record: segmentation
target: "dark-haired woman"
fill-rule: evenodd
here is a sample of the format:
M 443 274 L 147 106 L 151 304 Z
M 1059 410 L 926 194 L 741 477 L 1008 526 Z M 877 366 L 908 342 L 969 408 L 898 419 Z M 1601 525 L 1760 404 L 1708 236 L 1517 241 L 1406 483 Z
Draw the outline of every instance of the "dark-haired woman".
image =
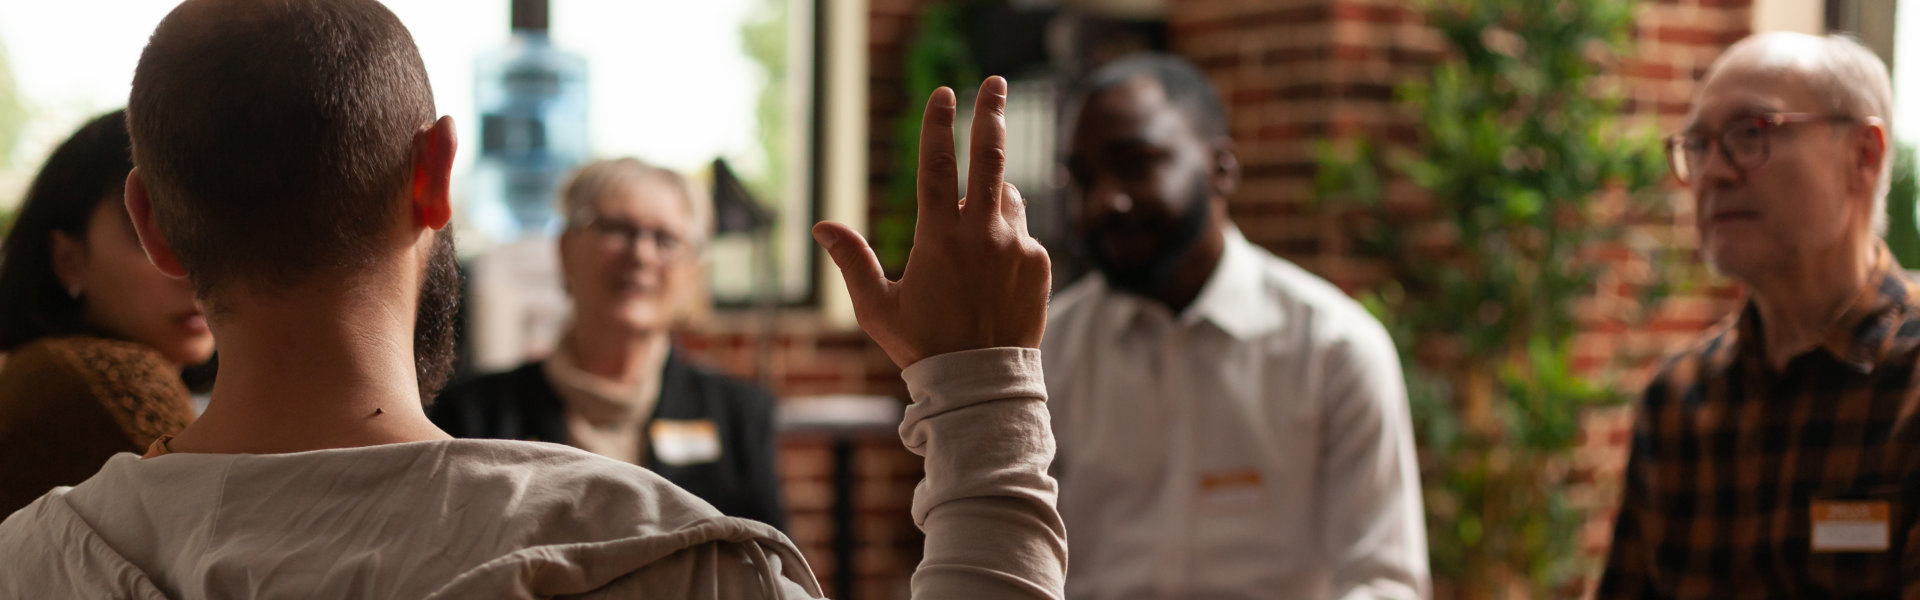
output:
M 95 473 L 110 456 L 122 452 L 142 452 L 159 436 L 179 431 L 194 418 L 182 369 L 209 361 L 214 342 L 187 281 L 170 278 L 149 263 L 121 200 L 125 179 L 132 168 L 124 111 L 116 111 L 90 121 L 55 150 L 32 183 L 0 251 L 0 350 L 8 353 L 0 369 L 0 519 L 55 487 L 76 484 Z

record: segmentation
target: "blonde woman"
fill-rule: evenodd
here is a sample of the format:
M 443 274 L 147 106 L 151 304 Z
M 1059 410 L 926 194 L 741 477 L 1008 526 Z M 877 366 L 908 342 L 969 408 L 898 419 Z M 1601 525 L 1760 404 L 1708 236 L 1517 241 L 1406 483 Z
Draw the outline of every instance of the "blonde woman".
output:
M 458 437 L 534 440 L 567 444 L 604 456 L 647 467 L 732 516 L 754 519 L 784 528 L 785 517 L 774 467 L 773 398 L 757 386 L 693 366 L 671 348 L 670 327 L 699 283 L 696 259 L 710 229 L 706 206 L 682 175 L 629 158 L 593 162 L 577 172 L 564 188 L 559 203 L 567 224 L 558 241 L 562 272 L 573 306 L 571 323 L 552 357 L 454 386 L 441 395 L 429 412 L 438 426 Z

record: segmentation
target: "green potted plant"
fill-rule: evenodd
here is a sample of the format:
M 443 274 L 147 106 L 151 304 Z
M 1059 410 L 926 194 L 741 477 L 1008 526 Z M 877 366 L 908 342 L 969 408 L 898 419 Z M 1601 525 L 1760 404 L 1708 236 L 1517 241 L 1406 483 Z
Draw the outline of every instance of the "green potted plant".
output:
M 1444 595 L 1467 598 L 1545 597 L 1578 585 L 1592 567 L 1575 544 L 1590 514 L 1565 494 L 1584 415 L 1593 407 L 1618 405 L 1628 396 L 1575 368 L 1576 303 L 1591 297 L 1609 264 L 1598 255 L 1666 252 L 1660 244 L 1633 240 L 1626 225 L 1636 219 L 1659 221 L 1667 174 L 1656 136 L 1622 127 L 1618 95 L 1604 86 L 1603 73 L 1628 48 L 1633 5 L 1609 0 L 1446 0 L 1426 3 L 1426 22 L 1447 40 L 1447 52 L 1428 74 L 1397 86 L 1398 102 L 1417 116 L 1421 134 L 1412 146 L 1387 146 L 1364 137 L 1323 143 L 1315 187 L 1326 208 L 1340 215 L 1362 254 L 1387 266 L 1385 282 L 1362 297 L 1389 328 L 1402 350 L 1421 451 L 1432 565 Z M 1643 308 L 1666 291 L 1658 273 L 1634 289 Z
M 924 99 L 941 85 L 958 86 L 980 81 L 981 77 L 964 28 L 969 13 L 981 0 L 950 0 L 925 5 L 919 11 L 915 29 L 905 51 L 902 93 L 907 107 L 893 124 L 893 149 L 888 181 L 883 198 L 883 210 L 874 226 L 873 241 L 876 253 L 887 273 L 895 276 L 904 266 L 911 247 L 916 209 L 917 154 L 922 114 L 915 99 Z

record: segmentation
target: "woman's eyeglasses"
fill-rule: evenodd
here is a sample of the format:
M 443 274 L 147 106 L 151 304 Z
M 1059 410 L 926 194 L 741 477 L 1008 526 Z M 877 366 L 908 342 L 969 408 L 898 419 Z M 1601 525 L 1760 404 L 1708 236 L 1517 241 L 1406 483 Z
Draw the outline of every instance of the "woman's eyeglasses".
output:
M 690 244 L 682 237 L 666 229 L 639 225 L 631 222 L 601 217 L 591 217 L 578 227 L 587 234 L 595 247 L 610 253 L 629 252 L 642 240 L 650 241 L 661 260 L 669 262 L 676 261 L 690 253 Z

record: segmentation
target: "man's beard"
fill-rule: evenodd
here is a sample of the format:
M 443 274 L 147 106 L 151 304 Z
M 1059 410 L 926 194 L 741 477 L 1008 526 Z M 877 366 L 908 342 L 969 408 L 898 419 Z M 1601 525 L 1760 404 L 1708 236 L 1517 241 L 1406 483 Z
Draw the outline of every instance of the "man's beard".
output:
M 1117 215 L 1089 228 L 1084 236 L 1084 243 L 1095 268 L 1103 274 L 1108 284 L 1117 290 L 1151 297 L 1154 291 L 1168 283 L 1176 274 L 1181 262 L 1199 241 L 1205 231 L 1211 215 L 1211 190 L 1207 178 L 1198 178 L 1186 201 L 1185 212 L 1181 214 L 1159 248 L 1138 265 L 1114 265 L 1100 251 L 1102 238 L 1110 230 L 1121 227 L 1140 227 L 1140 225 L 1124 223 L 1125 218 Z
M 450 379 L 454 369 L 456 330 L 461 285 L 452 231 L 448 228 L 438 231 L 427 267 L 418 302 L 414 341 L 417 380 L 422 401 L 428 405 Z

